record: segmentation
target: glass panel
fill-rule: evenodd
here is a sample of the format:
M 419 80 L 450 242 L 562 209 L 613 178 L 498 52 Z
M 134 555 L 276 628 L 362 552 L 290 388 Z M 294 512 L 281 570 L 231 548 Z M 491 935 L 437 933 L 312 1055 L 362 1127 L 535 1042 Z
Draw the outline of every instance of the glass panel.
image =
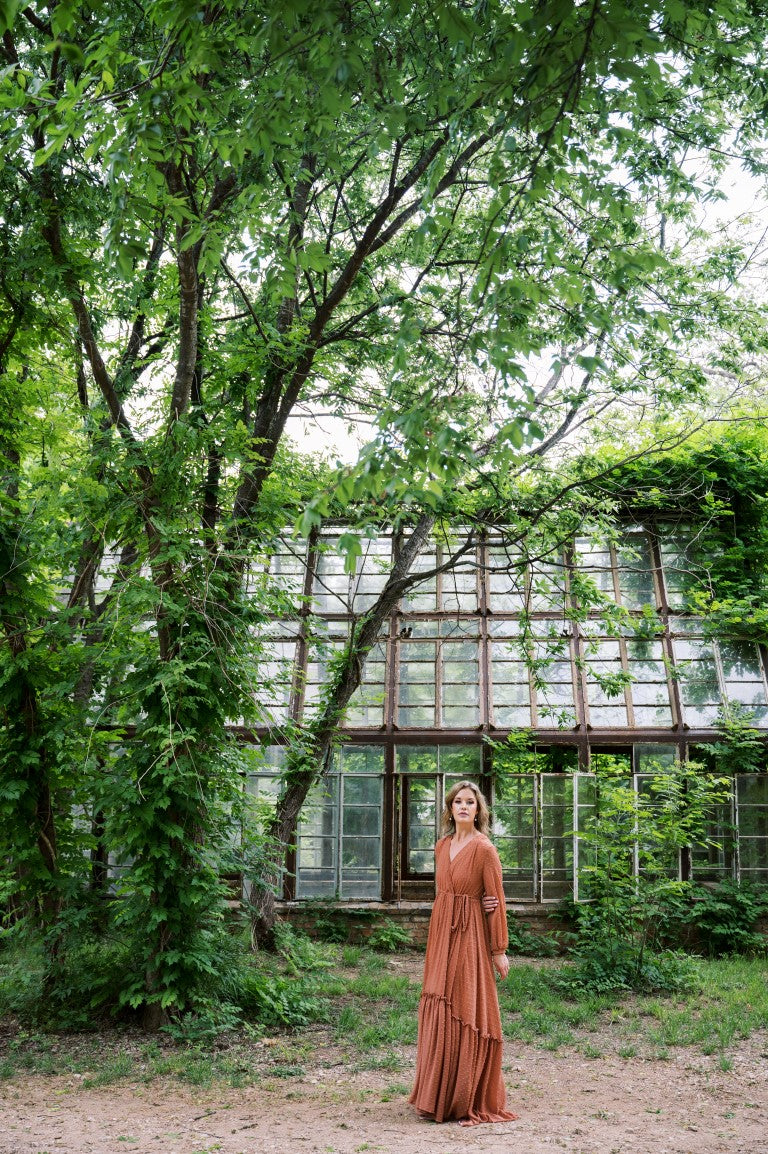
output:
M 526 593 L 525 569 L 521 556 L 517 551 L 507 550 L 500 544 L 493 544 L 488 547 L 488 562 L 487 583 L 489 607 L 495 613 L 520 613 L 525 609 Z
M 460 567 L 442 574 L 442 589 L 443 609 L 450 612 L 476 612 L 479 604 L 478 575 L 477 569 L 474 565 L 470 568 L 466 562 L 462 562 Z
M 494 722 L 496 727 L 500 729 L 527 727 L 531 725 L 531 710 L 529 704 L 507 706 L 503 705 L 496 706 L 494 710 Z
M 342 815 L 343 826 L 342 847 L 341 891 L 343 897 L 378 898 L 381 892 L 380 880 L 382 843 L 381 839 L 382 817 L 383 782 L 382 776 L 361 778 L 345 776 L 343 780 L 343 792 L 344 804 Z M 383 762 L 383 749 L 380 758 Z
M 289 540 L 284 539 L 277 545 L 277 551 L 270 557 L 270 574 L 279 588 L 296 597 L 302 594 L 304 586 L 306 567 L 306 541 L 301 539 Z
M 505 892 L 509 898 L 520 900 L 533 900 L 536 896 L 535 886 L 536 780 L 534 774 L 515 774 L 501 773 L 495 782 L 492 826 L 493 836 L 502 864 Z
M 521 622 L 515 619 L 497 619 L 488 619 L 487 624 L 489 636 L 494 637 L 506 637 L 519 640 L 521 633 Z
M 685 722 L 690 726 L 711 726 L 716 722 L 721 702 L 720 692 L 712 643 L 699 639 L 689 638 L 673 640 L 675 660 L 679 673 Z
M 380 854 L 380 843 L 378 839 L 371 837 L 344 836 L 342 844 L 342 885 L 345 896 L 360 896 L 355 891 L 358 883 L 362 881 L 367 890 L 370 879 L 367 875 L 372 873 L 377 877 Z
M 345 558 L 338 550 L 338 537 L 323 537 L 320 542 L 313 585 L 314 601 L 316 610 L 321 613 L 343 614 L 351 612 L 351 602 L 353 579 L 344 572 Z
M 573 672 L 569 639 L 558 638 L 549 642 L 539 641 L 534 642 L 532 677 L 540 724 L 564 728 L 574 726 L 576 719 L 573 685 Z
M 345 806 L 351 807 L 358 806 L 379 806 L 381 796 L 381 780 L 376 777 L 357 777 L 351 776 L 344 779 L 344 794 Z M 348 832 L 348 828 L 345 817 L 345 832 Z
M 443 641 L 441 646 L 442 662 L 442 720 L 444 726 L 467 727 L 477 725 L 479 721 L 479 646 L 477 641 Z
M 340 767 L 343 772 L 360 774 L 365 773 L 379 774 L 384 772 L 385 764 L 385 751 L 383 746 L 371 745 L 354 745 L 350 743 L 342 746 L 334 752 L 334 767 Z M 369 779 L 363 778 L 353 778 L 344 789 L 351 789 L 354 782 L 355 788 L 363 789 Z
M 649 774 L 662 767 L 671 767 L 677 759 L 678 751 L 675 745 L 648 743 L 638 743 L 633 748 L 634 767 L 635 772 Z
M 436 577 L 432 576 L 416 585 L 407 593 L 403 600 L 403 611 L 407 613 L 415 612 L 434 611 L 438 608 L 437 603 L 437 584 Z M 434 544 L 418 556 L 411 569 L 412 574 L 423 573 L 435 569 L 437 565 L 437 556 Z
M 391 553 L 392 545 L 391 538 L 384 536 L 364 542 L 362 557 L 358 559 L 358 568 L 351 582 L 352 604 L 353 612 L 358 615 L 368 610 L 375 602 L 385 586 L 391 567 Z
M 672 716 L 669 689 L 662 645 L 659 640 L 627 640 L 628 670 L 633 679 L 631 693 L 635 711 L 635 724 L 639 726 L 660 726 L 668 727 L 672 725 Z
M 304 695 L 304 717 L 311 716 L 316 712 L 322 691 L 327 681 L 329 668 L 329 661 L 333 654 L 341 651 L 344 643 L 340 640 L 323 642 L 312 648 L 306 669 Z
M 701 618 L 697 617 L 688 617 L 670 616 L 669 621 L 670 630 L 673 635 L 680 635 L 684 636 L 695 635 L 701 635 L 703 628 L 703 622 Z
M 383 713 L 385 696 L 386 644 L 380 641 L 372 649 L 365 662 L 362 683 L 352 696 L 343 723 L 346 727 L 381 725 L 383 721 Z
M 591 642 L 586 646 L 585 660 L 587 672 L 587 691 L 589 706 L 589 718 L 592 726 L 627 726 L 627 716 L 622 679 L 623 669 L 621 661 L 620 644 L 618 640 L 604 639 Z
M 655 774 L 636 774 L 635 785 L 638 801 L 638 813 L 639 817 L 637 835 L 638 872 L 643 876 L 657 876 L 662 875 L 673 878 L 680 878 L 680 855 L 677 849 L 662 852 L 658 842 L 651 837 L 642 835 L 646 827 L 643 821 L 643 813 L 653 815 L 664 811 L 665 801 L 655 786 Z
M 698 881 L 717 880 L 732 876 L 733 872 L 735 839 L 730 804 L 724 803 L 713 807 L 705 831 L 706 844 L 695 844 L 691 849 L 692 878 Z
M 404 726 L 435 726 L 435 665 L 438 645 L 434 642 L 419 642 L 404 640 L 400 644 L 399 689 L 399 723 Z
M 566 596 L 566 571 L 564 563 L 561 558 L 553 559 L 547 563 L 538 561 L 531 566 L 530 581 L 529 608 L 531 612 L 555 611 L 562 613 Z
M 679 526 L 665 535 L 662 533 L 660 543 L 662 561 L 669 606 L 674 609 L 686 608 L 690 592 L 700 587 L 702 583 L 697 574 L 707 572 L 712 562 L 712 543 L 707 543 L 706 555 L 702 547 L 702 540 L 691 526 Z
M 740 807 L 747 805 L 768 805 L 768 774 L 761 775 L 740 775 L 736 777 L 737 787 L 737 801 Z
M 442 746 L 438 748 L 440 770 L 448 777 L 460 780 L 467 779 L 477 781 L 482 769 L 482 748 L 474 744 L 469 746 Z
M 522 645 L 514 642 L 492 642 L 490 646 L 493 711 L 493 719 L 496 726 L 504 727 L 525 726 L 531 725 L 529 674 Z
M 407 873 L 412 874 L 432 874 L 434 870 L 434 845 L 437 839 L 437 796 L 435 778 L 423 779 L 408 777 L 406 783 L 407 843 Z
M 303 808 L 297 835 L 297 896 L 301 898 L 327 896 L 380 898 L 380 889 L 383 779 L 380 775 L 361 778 L 331 774 L 313 790 Z M 377 753 L 380 763 L 385 751 L 362 747 L 359 753 L 364 757 Z
M 294 640 L 274 640 L 262 642 L 262 652 L 258 667 L 258 697 L 256 704 L 258 723 L 267 727 L 280 723 L 287 718 L 293 674 L 296 644 Z
M 506 836 L 499 832 L 494 825 L 494 838 L 501 862 L 505 883 L 509 876 L 515 881 L 525 877 L 532 880 L 534 869 L 534 842 L 532 836 L 526 835 L 520 839 L 510 835 Z
M 347 797 L 346 782 L 345 784 L 345 800 L 343 817 L 344 827 L 344 836 L 364 835 L 371 836 L 378 834 L 378 809 L 362 805 L 354 805 L 348 802 Z
M 615 596 L 610 551 L 606 543 L 595 543 L 586 538 L 577 538 L 575 542 L 575 563 L 581 575 L 595 584 L 601 596 L 597 601 L 607 598 L 613 600 Z M 585 589 L 580 596 L 580 601 L 587 604 L 592 604 L 596 599 Z
M 417 773 L 422 774 L 437 773 L 438 753 L 436 746 L 397 746 L 396 751 L 396 770 L 403 774 L 412 774 Z
M 546 901 L 566 897 L 572 893 L 573 883 L 573 847 L 572 832 L 574 823 L 573 810 L 573 780 L 571 776 L 541 774 L 541 821 L 542 833 L 540 847 L 541 898 Z
M 768 705 L 760 658 L 756 647 L 752 644 L 720 641 L 718 645 L 723 671 L 726 693 L 729 700 L 743 704 L 749 711 L 751 715 L 750 720 L 755 724 L 768 724 Z
M 595 815 L 597 798 L 597 782 L 594 775 L 578 773 L 574 775 L 574 831 L 588 831 Z M 574 895 L 577 900 L 586 900 L 589 896 L 590 875 L 589 870 L 596 862 L 596 848 L 580 837 L 577 842 L 577 875 L 575 880 Z
M 656 606 L 657 596 L 654 587 L 652 557 L 649 542 L 645 534 L 633 535 L 624 538 L 617 550 L 618 572 L 622 604 L 631 609 L 640 609 L 646 606 Z
M 739 862 L 740 874 L 743 879 L 764 880 L 768 879 L 768 775 L 740 775 L 736 778 L 737 814 L 739 837 Z
M 337 889 L 338 780 L 335 776 L 325 779 L 312 790 L 303 808 L 297 834 L 297 896 L 304 898 L 323 896 L 335 896 Z

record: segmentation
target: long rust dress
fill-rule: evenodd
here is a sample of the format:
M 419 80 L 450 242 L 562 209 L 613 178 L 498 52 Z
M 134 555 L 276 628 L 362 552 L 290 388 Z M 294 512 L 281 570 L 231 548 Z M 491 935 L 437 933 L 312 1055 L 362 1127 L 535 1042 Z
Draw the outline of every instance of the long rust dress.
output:
M 499 1007 L 491 956 L 507 949 L 507 930 L 501 868 L 497 852 L 488 838 L 479 833 L 450 860 L 450 837 L 443 837 L 435 846 L 437 894 L 430 921 L 422 993 L 420 1001 L 416 1076 L 410 1102 L 421 1114 L 440 1122 L 454 1118 L 472 1124 L 513 1120 L 518 1116 L 505 1110 L 505 1091 L 502 1075 L 502 1036 Z M 485 915 L 480 900 L 485 893 L 497 896 L 500 904 L 492 915 Z

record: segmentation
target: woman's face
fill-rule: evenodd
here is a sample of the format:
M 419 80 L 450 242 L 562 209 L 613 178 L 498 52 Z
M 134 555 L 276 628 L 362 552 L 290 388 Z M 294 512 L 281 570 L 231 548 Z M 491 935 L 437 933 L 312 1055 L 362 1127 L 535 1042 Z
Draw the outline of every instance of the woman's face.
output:
M 477 800 L 473 791 L 467 787 L 457 793 L 452 802 L 451 811 L 457 829 L 473 828 L 478 809 Z

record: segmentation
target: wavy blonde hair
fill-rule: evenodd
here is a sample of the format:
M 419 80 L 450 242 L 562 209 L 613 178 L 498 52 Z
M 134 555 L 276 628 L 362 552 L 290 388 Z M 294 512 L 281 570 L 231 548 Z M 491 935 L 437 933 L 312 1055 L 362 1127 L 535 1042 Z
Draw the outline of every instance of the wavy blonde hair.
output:
M 441 817 L 441 831 L 444 836 L 455 834 L 455 823 L 452 813 L 452 803 L 458 793 L 463 789 L 471 789 L 477 801 L 477 811 L 475 819 L 475 827 L 481 833 L 488 835 L 490 828 L 490 812 L 485 798 L 476 783 L 465 780 L 455 784 L 445 797 L 443 811 Z

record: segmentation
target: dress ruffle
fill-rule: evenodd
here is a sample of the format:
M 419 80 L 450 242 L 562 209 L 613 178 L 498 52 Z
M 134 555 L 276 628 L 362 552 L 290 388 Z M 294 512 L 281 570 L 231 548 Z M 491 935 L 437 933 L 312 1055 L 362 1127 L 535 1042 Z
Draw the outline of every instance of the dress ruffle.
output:
M 502 1078 L 502 1045 L 500 1039 L 481 1034 L 477 1029 L 453 1015 L 445 998 L 426 994 L 421 1000 L 419 1008 L 419 1038 L 425 1040 L 418 1055 L 416 1080 L 410 1101 L 420 1114 L 437 1122 L 453 1119 L 461 1120 L 471 1125 L 515 1120 L 518 1116 L 505 1109 L 505 1096 Z

